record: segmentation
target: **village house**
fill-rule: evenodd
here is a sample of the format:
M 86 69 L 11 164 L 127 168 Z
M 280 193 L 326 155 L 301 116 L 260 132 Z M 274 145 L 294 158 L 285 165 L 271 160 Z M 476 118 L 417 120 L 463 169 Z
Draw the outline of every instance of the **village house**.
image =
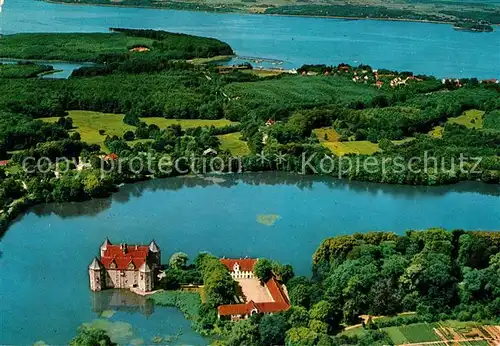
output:
M 155 282 L 155 274 L 159 271 L 161 260 L 161 251 L 154 240 L 148 245 L 129 245 L 125 244 L 113 245 L 107 238 L 100 248 L 100 258 L 95 257 L 89 267 L 89 273 L 90 289 L 93 291 L 99 291 L 110 288 L 125 288 L 129 289 L 134 288 L 139 291 L 148 292 L 153 289 Z
M 268 119 L 265 124 L 265 126 L 269 126 L 267 127 L 274 125 L 275 123 L 276 122 L 272 119 Z
M 269 314 L 287 310 L 291 307 L 286 287 L 278 282 L 274 276 L 262 286 L 257 276 L 256 278 L 252 270 L 259 259 L 227 259 L 223 258 L 219 260 L 228 268 L 232 278 L 238 282 L 242 291 L 242 302 L 237 304 L 232 304 L 220 305 L 217 309 L 219 318 L 228 318 L 234 321 L 242 319 L 246 319 L 253 315 L 258 313 Z

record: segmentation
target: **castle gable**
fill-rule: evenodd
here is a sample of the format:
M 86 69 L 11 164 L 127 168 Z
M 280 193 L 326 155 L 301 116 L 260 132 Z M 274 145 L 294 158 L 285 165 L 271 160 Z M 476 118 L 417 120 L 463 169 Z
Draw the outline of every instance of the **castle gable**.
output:
M 245 259 L 229 259 L 223 258 L 219 261 L 226 266 L 230 272 L 237 272 L 235 271 L 244 272 L 253 272 L 253 269 L 256 262 L 257 264 L 257 259 L 243 258 Z

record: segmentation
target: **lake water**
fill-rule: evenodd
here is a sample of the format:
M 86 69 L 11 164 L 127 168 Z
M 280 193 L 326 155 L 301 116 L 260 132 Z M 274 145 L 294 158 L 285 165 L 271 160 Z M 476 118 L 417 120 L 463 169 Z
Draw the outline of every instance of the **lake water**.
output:
M 150 28 L 214 37 L 229 43 L 239 55 L 261 57 L 284 61 L 283 68 L 295 68 L 307 63 L 337 64 L 343 62 L 353 64 L 366 63 L 378 68 L 406 70 L 443 77 L 459 77 L 500 78 L 500 27 L 491 33 L 477 33 L 454 30 L 451 25 L 437 24 L 364 20 L 351 20 L 234 14 L 222 14 L 166 10 L 88 6 L 61 5 L 32 0 L 6 0 L 3 11 L 0 15 L 0 31 L 5 34 L 21 32 L 96 32 L 107 31 L 109 27 Z
M 65 79 L 69 78 L 73 71 L 80 68 L 84 66 L 91 66 L 94 64 L 88 63 L 78 63 L 60 62 L 37 60 L 23 60 L 28 61 L 38 64 L 36 65 L 48 65 L 53 67 L 54 72 L 39 75 L 39 78 L 46 79 Z M 0 63 L 7 64 L 17 64 L 19 60 L 0 59 Z
M 249 256 L 256 257 L 266 256 L 293 265 L 297 274 L 310 275 L 312 254 L 323 239 L 334 235 L 381 230 L 401 233 L 408 229 L 435 227 L 492 230 L 500 230 L 500 188 L 480 183 L 465 183 L 442 187 L 395 186 L 354 182 L 349 183 L 332 179 L 276 173 L 263 173 L 234 176 L 223 176 L 224 180 L 188 177 L 155 180 L 125 186 L 110 198 L 85 202 L 37 206 L 12 225 L 0 242 L 2 279 L 0 287 L 2 326 L 0 344 L 27 344 L 40 340 L 53 344 L 62 344 L 71 338 L 80 324 L 92 322 L 103 316 L 98 322 L 113 331 L 117 341 L 129 343 L 136 338 L 150 343 L 154 336 L 175 335 L 181 328 L 183 333 L 178 343 L 193 345 L 207 344 L 202 338 L 189 329 L 189 324 L 177 310 L 151 306 L 130 296 L 114 297 L 113 291 L 96 295 L 89 291 L 87 267 L 106 236 L 113 242 L 148 243 L 154 238 L 162 249 L 164 263 L 174 251 L 184 251 L 192 258 L 200 251 L 209 251 L 218 256 L 237 257 Z

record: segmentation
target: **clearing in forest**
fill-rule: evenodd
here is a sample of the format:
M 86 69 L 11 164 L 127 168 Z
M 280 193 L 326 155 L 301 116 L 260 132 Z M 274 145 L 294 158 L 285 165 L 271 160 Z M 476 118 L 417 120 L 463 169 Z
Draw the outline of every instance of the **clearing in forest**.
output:
M 120 114 L 104 113 L 91 111 L 73 110 L 68 112 L 68 116 L 72 118 L 74 127 L 72 131 L 80 133 L 82 141 L 91 144 L 99 144 L 101 148 L 105 149 L 104 141 L 108 135 L 113 136 L 115 135 L 121 138 L 126 131 L 135 131 L 136 127 L 123 123 L 124 114 Z M 228 120 L 222 119 L 215 120 L 193 119 L 167 119 L 159 117 L 152 117 L 139 119 L 149 124 L 155 124 L 162 129 L 174 124 L 179 125 L 183 128 L 192 128 L 202 126 L 211 126 L 220 127 L 234 123 Z M 48 118 L 41 118 L 41 120 L 48 122 L 57 122 L 60 117 L 52 117 Z M 137 140 L 129 143 L 133 144 L 140 141 L 148 141 L 146 140 Z M 104 130 L 103 136 L 98 132 Z
M 235 156 L 244 156 L 250 153 L 249 147 L 246 142 L 241 139 L 241 132 L 234 132 L 236 133 L 231 133 L 217 136 L 221 143 L 221 149 L 230 151 L 231 154 Z

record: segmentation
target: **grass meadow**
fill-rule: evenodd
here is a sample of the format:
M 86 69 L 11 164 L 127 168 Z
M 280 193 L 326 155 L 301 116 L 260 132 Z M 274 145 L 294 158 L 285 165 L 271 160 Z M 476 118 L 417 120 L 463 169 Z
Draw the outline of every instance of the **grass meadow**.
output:
M 464 112 L 460 116 L 456 117 L 449 118 L 446 123 L 462 125 L 470 129 L 483 129 L 483 121 L 484 111 L 476 110 L 469 110 Z M 444 126 L 435 126 L 428 134 L 431 136 L 437 138 L 442 138 L 444 131 Z
M 243 156 L 249 154 L 250 152 L 249 148 L 246 142 L 240 139 L 242 133 L 238 132 L 227 134 L 217 136 L 221 143 L 221 149 L 230 151 L 231 154 L 235 156 Z
M 92 144 L 99 144 L 104 151 L 106 149 L 104 142 L 106 136 L 115 136 L 122 137 L 126 131 L 135 131 L 136 127 L 123 123 L 124 114 L 119 114 L 105 113 L 90 111 L 72 110 L 68 112 L 68 116 L 72 118 L 74 128 L 72 131 L 80 133 L 82 141 Z M 202 126 L 211 126 L 220 127 L 234 123 L 228 120 L 223 119 L 213 120 L 187 119 L 167 119 L 159 117 L 154 117 L 150 118 L 140 118 L 148 124 L 155 124 L 161 128 L 165 128 L 171 125 L 177 124 L 184 128 L 190 128 Z M 57 122 L 58 117 L 51 117 L 47 118 L 40 119 L 47 122 Z M 149 141 L 147 140 L 136 140 L 131 142 L 133 144 L 140 141 Z M 101 129 L 105 131 L 104 135 L 100 135 L 99 132 Z

